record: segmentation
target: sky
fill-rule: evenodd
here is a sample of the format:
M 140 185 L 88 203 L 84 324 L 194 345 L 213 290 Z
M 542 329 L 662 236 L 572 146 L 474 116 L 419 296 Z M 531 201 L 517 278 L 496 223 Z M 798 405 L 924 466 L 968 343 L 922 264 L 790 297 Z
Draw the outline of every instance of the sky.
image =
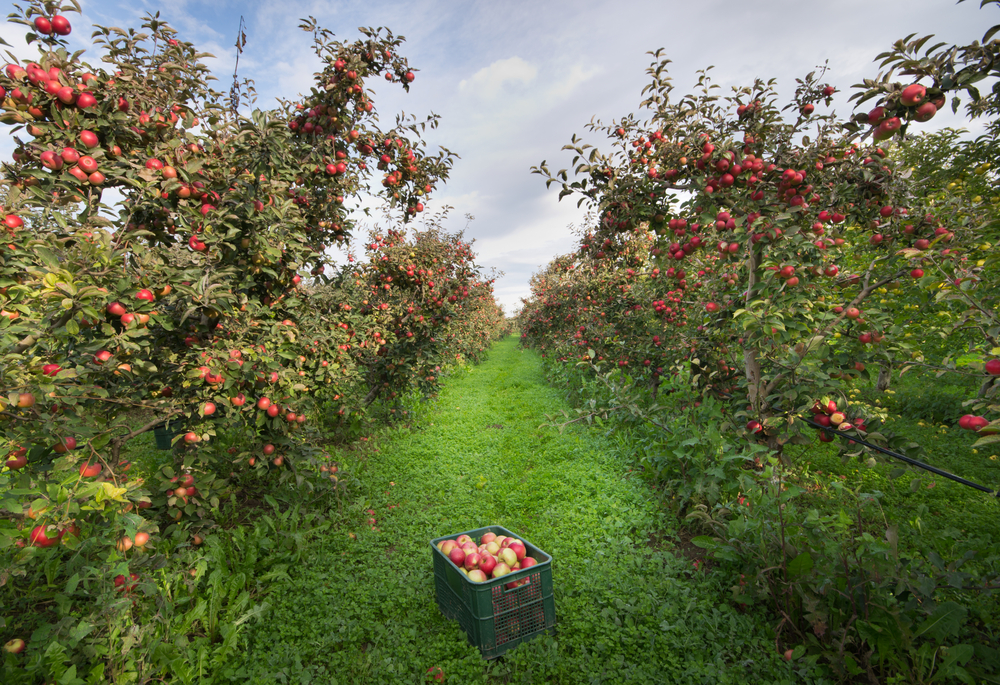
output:
M 260 108 L 272 107 L 277 97 L 291 99 L 308 90 L 321 63 L 311 50 L 310 36 L 297 28 L 300 19 L 311 15 L 343 41 L 358 38 L 357 26 L 384 26 L 407 39 L 400 51 L 417 73 L 409 94 L 389 84 L 375 84 L 375 101 L 385 127 L 391 127 L 398 111 L 424 116 L 432 112 L 442 116 L 439 128 L 426 136 L 432 147 L 442 145 L 459 155 L 447 185 L 435 191 L 427 205 L 429 213 L 452 206 L 445 228 L 474 240 L 479 264 L 505 272 L 495 285 L 498 300 L 511 315 L 529 293 L 529 278 L 556 256 L 573 251 L 577 241 L 569 227 L 582 225 L 586 216 L 571 197 L 561 201 L 530 168 L 546 159 L 554 170 L 570 166 L 571 154 L 560 150 L 594 118 L 607 122 L 637 111 L 653 50 L 664 47 L 678 96 L 689 91 L 699 70 L 713 65 L 713 80 L 724 88 L 751 84 L 755 78 L 777 78 L 780 93 L 790 97 L 797 79 L 828 61 L 828 81 L 839 88 L 832 110 L 849 115 L 850 86 L 879 72 L 873 58 L 907 35 L 934 33 L 941 42 L 964 44 L 979 39 L 988 27 L 1000 22 L 998 7 L 946 0 L 684 0 L 574 0 L 501 0 L 331 1 L 136 0 L 82 0 L 83 16 L 68 15 L 75 29 L 70 37 L 73 49 L 90 48 L 88 26 L 94 24 L 138 28 L 145 14 L 158 12 L 186 40 L 216 57 L 205 60 L 227 91 L 237 54 L 234 47 L 241 15 L 245 21 L 247 42 L 239 64 L 240 76 L 254 79 Z M 4 24 L 0 32 L 21 59 L 34 54 L 24 43 L 22 27 Z M 932 122 L 936 127 L 965 125 L 962 118 L 940 115 Z M 9 159 L 14 144 L 0 133 L 0 158 Z M 92 47 L 82 59 L 99 62 Z

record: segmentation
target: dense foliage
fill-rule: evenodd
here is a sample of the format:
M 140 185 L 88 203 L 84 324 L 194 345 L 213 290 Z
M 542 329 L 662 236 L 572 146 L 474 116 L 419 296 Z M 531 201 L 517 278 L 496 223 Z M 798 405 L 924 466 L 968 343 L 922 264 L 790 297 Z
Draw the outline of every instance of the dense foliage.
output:
M 991 458 L 1000 439 L 1000 350 L 997 164 L 998 50 L 994 27 L 981 42 L 952 47 L 909 36 L 878 57 L 886 72 L 857 86 L 853 100 L 878 105 L 845 121 L 824 112 L 836 90 L 819 71 L 799 80 L 792 100 L 782 106 L 775 83 L 760 80 L 725 95 L 701 72 L 696 92 L 676 99 L 661 51 L 655 52 L 640 113 L 588 128 L 611 142 L 611 153 L 574 136 L 570 170 L 552 171 L 545 161 L 534 170 L 593 212 L 575 253 L 558 257 L 536 276 L 518 319 L 522 342 L 547 356 L 551 376 L 578 404 L 570 421 L 611 422 L 633 449 L 664 506 L 703 534 L 692 540 L 741 579 L 733 588 L 734 602 L 769 606 L 779 650 L 800 665 L 800 675 L 836 682 L 978 682 L 1000 673 L 995 634 L 997 562 L 991 532 L 971 542 L 958 534 L 948 552 L 941 531 L 923 531 L 920 518 L 888 519 L 881 505 L 893 480 L 907 474 L 911 489 L 936 487 L 927 475 L 879 463 L 883 456 L 858 441 L 929 459 L 905 417 L 931 417 L 970 432 L 972 454 Z M 966 95 L 968 116 L 987 118 L 986 134 L 973 142 L 954 130 L 914 135 L 952 97 L 956 112 Z M 963 380 L 953 393 L 924 393 L 914 406 L 871 399 L 914 373 L 926 381 L 935 374 Z M 812 456 L 833 447 L 850 468 L 885 469 L 886 481 L 872 489 L 811 471 Z M 915 542 L 910 529 L 929 534 Z
M 92 664 L 91 679 L 117 678 L 123 665 L 95 658 L 108 634 L 89 604 L 113 589 L 126 593 L 167 564 L 170 554 L 200 544 L 217 529 L 221 503 L 247 487 L 286 482 L 333 497 L 344 483 L 321 443 L 326 436 L 356 437 L 367 407 L 379 400 L 393 414 L 394 404 L 415 390 L 433 394 L 445 368 L 480 359 L 506 324 L 492 293 L 493 277 L 476 264 L 470 243 L 441 229 L 436 217 L 409 231 L 435 186 L 447 179 L 453 154 L 427 151 L 421 132 L 438 120 L 399 119 L 390 130 L 377 127 L 371 79 L 408 89 L 416 76 L 399 50 L 403 40 L 385 29 L 361 29 L 362 38 L 346 43 L 306 20 L 320 66 L 310 93 L 270 110 L 239 108 L 253 99 L 252 83 L 235 81 L 228 96 L 211 88 L 204 56 L 155 16 L 147 16 L 141 30 L 98 27 L 93 38 L 105 65 L 91 65 L 66 49 L 72 6 L 34 0 L 9 15 L 39 50 L 37 62 L 8 64 L 0 77 L 1 122 L 17 144 L 13 160 L 4 164 L 4 239 L 0 245 L 0 400 L 5 466 L 0 477 L 0 593 L 30 601 L 0 618 L 0 627 L 31 617 L 30 602 L 56 603 L 37 629 L 31 672 L 63 678 L 69 665 Z M 362 257 L 335 268 L 327 250 L 365 240 L 354 204 L 376 191 L 386 203 L 388 229 L 371 229 Z M 154 473 L 131 470 L 130 443 L 161 427 L 173 437 L 173 458 Z M 54 582 L 67 589 L 53 596 Z

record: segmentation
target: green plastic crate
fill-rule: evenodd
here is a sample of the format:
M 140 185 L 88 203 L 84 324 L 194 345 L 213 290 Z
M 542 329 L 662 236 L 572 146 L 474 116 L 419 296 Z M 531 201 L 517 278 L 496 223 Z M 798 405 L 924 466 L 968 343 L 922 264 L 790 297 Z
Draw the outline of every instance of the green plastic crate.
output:
M 431 540 L 437 602 L 443 614 L 449 619 L 457 620 L 467 635 L 470 643 L 478 647 L 485 658 L 492 659 L 502 655 L 508 650 L 542 633 L 554 633 L 555 613 L 550 556 L 523 538 L 500 526 L 488 526 Z M 437 547 L 438 542 L 467 534 L 477 542 L 486 532 L 518 538 L 524 542 L 527 556 L 535 558 L 537 562 L 535 566 L 480 583 L 471 582 Z M 529 583 L 508 590 L 506 584 L 528 577 Z

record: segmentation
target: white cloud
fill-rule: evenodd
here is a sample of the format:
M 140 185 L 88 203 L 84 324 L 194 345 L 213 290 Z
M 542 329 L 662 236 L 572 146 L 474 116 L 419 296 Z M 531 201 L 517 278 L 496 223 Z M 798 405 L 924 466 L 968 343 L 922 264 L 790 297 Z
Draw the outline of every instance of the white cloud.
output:
M 516 83 L 527 84 L 534 80 L 538 72 L 537 68 L 519 57 L 512 57 L 505 59 L 499 60 L 476 72 L 471 78 L 460 81 L 458 85 L 459 90 L 485 100 L 491 100 L 496 98 L 506 83 Z

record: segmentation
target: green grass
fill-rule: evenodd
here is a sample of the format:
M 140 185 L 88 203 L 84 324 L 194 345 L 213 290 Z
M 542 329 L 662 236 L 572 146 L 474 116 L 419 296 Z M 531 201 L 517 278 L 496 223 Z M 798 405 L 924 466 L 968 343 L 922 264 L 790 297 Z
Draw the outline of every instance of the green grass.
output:
M 980 558 L 1000 555 L 1000 501 L 995 497 L 928 472 L 910 469 L 901 477 L 890 480 L 889 473 L 904 464 L 889 458 L 882 459 L 874 468 L 866 468 L 855 460 L 843 464 L 832 444 L 815 443 L 802 450 L 802 460 L 821 471 L 847 476 L 848 481 L 868 492 L 883 492 L 882 504 L 890 522 L 900 522 L 900 535 L 911 545 L 927 550 L 933 549 L 946 559 L 958 557 L 967 549 L 977 549 Z M 992 489 L 1000 490 L 1000 443 L 977 449 L 972 447 L 978 436 L 955 426 L 958 416 L 967 412 L 962 407 L 962 400 L 975 397 L 977 385 L 914 373 L 895 380 L 891 393 L 883 394 L 868 388 L 857 393 L 858 400 L 874 405 L 876 401 L 889 411 L 888 428 L 922 446 L 925 451 L 924 462 Z M 942 419 L 943 414 L 952 415 L 951 419 Z
M 597 430 L 574 426 L 562 433 L 539 425 L 566 406 L 558 392 L 545 384 L 539 358 L 510 338 L 494 347 L 488 363 L 454 373 L 435 402 L 418 411 L 418 420 L 408 429 L 387 430 L 370 443 L 362 459 L 347 453 L 338 456 L 356 469 L 361 489 L 345 511 L 348 524 L 321 538 L 270 594 L 271 611 L 250 630 L 243 663 L 233 668 L 233 680 L 266 683 L 422 683 L 428 668 L 439 666 L 453 683 L 700 683 L 793 682 L 792 670 L 777 658 L 763 615 L 738 612 L 726 599 L 732 579 L 694 569 L 688 557 L 648 544 L 660 519 L 645 485 L 630 473 L 628 463 Z M 429 539 L 492 524 L 508 527 L 552 555 L 558 632 L 521 645 L 496 662 L 484 661 L 455 622 L 447 621 L 436 607 Z M 372 531 L 368 510 L 377 521 Z

